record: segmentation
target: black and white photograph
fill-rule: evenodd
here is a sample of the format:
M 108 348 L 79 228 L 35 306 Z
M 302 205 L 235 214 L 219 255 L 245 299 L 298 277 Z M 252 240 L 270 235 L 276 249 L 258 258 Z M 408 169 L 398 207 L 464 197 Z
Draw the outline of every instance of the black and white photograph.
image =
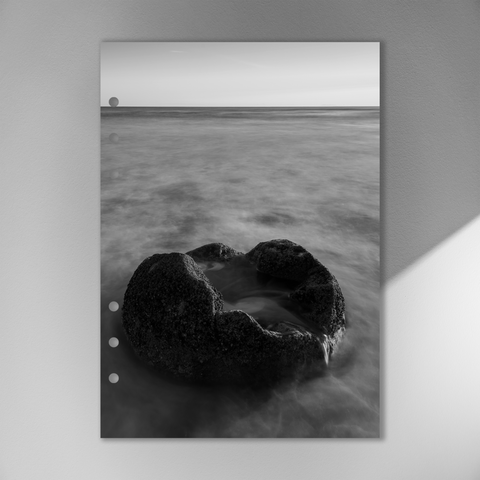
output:
M 380 372 L 380 43 L 367 42 L 103 42 L 101 48 L 101 438 L 379 438 L 381 425 Z

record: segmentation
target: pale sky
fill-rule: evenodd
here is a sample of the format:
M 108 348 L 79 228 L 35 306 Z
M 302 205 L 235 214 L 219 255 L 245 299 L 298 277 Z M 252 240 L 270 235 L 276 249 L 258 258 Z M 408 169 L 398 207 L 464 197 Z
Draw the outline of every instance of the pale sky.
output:
M 101 106 L 108 106 L 109 97 L 119 98 L 119 106 L 169 106 L 176 107 L 199 106 L 285 107 L 350 106 L 379 106 L 380 67 L 379 62 L 379 42 L 298 42 L 292 43 L 272 42 L 104 42 L 101 48 Z

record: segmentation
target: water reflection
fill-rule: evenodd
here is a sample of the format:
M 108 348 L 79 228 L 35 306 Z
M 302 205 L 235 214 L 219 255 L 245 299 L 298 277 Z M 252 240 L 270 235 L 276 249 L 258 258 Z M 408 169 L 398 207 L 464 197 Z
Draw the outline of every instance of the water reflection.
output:
M 284 323 L 292 325 L 301 330 L 307 330 L 316 334 L 321 334 L 320 329 L 305 318 L 303 314 L 305 309 L 291 301 L 289 295 L 298 286 L 299 282 L 275 278 L 257 271 L 255 267 L 243 256 L 239 256 L 226 263 L 216 262 L 200 263 L 199 265 L 215 288 L 220 291 L 224 300 L 224 310 L 242 310 L 250 314 L 263 328 L 272 329 L 277 323 Z

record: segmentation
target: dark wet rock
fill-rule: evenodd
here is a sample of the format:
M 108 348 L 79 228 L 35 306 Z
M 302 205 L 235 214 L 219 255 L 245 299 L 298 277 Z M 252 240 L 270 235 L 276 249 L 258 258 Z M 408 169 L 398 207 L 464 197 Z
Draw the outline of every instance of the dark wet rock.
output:
M 319 264 L 318 269 L 313 269 L 307 279 L 296 289 L 290 295 L 290 299 L 300 305 L 304 310 L 303 314 L 305 318 L 316 324 L 325 335 L 325 339 L 328 346 L 329 356 L 333 354 L 345 331 L 345 303 L 344 298 L 337 280 L 323 265 Z
M 318 263 L 311 254 L 302 247 L 288 240 L 274 240 L 260 243 L 254 248 L 246 254 L 247 258 L 254 263 L 259 271 L 270 275 L 274 277 L 302 281 L 306 279 L 310 270 L 318 265 Z
M 317 327 L 316 331 L 325 334 L 325 343 L 329 358 L 334 352 L 345 331 L 345 301 L 338 282 L 329 270 L 300 245 L 285 239 L 261 242 L 245 256 L 255 264 L 258 271 L 272 276 L 301 282 L 290 295 L 290 299 L 301 307 L 303 316 Z
M 216 336 L 214 318 L 215 313 L 222 310 L 223 304 L 220 293 L 212 287 L 203 273 L 191 257 L 180 253 L 154 255 L 141 262 L 130 281 L 124 297 L 123 312 L 123 324 L 125 331 L 137 354 L 151 365 L 164 369 L 176 375 L 188 378 L 201 377 L 204 363 L 210 361 L 214 355 L 211 347 L 212 339 Z
M 312 365 L 324 365 L 332 354 L 345 329 L 343 296 L 335 278 L 303 248 L 287 240 L 275 240 L 262 243 L 245 255 L 223 244 L 217 243 L 206 245 L 185 254 L 177 253 L 153 255 L 142 262 L 130 280 L 124 299 L 123 310 L 123 323 L 125 331 L 136 353 L 149 364 L 180 378 L 209 382 L 264 383 L 273 382 L 291 375 L 304 374 Z M 240 310 L 225 311 L 221 293 L 214 288 L 195 260 L 228 262 L 237 257 L 251 261 L 261 273 L 274 277 L 295 280 L 296 287 L 290 296 L 307 321 L 306 327 L 272 320 L 272 324 L 264 328 L 250 315 Z
M 297 329 L 291 328 L 283 324 L 277 324 L 277 329 L 282 331 L 270 331 L 262 328 L 256 320 L 245 312 L 238 310 L 233 310 L 217 315 L 216 319 L 219 337 L 219 359 L 216 374 L 217 379 L 232 381 L 239 383 L 249 383 L 270 382 L 305 371 L 314 362 L 324 362 L 324 350 L 319 338 L 309 332 L 302 332 Z
M 197 260 L 214 261 L 227 261 L 234 257 L 238 256 L 243 254 L 228 246 L 222 243 L 210 243 L 196 249 L 187 252 L 187 254 Z

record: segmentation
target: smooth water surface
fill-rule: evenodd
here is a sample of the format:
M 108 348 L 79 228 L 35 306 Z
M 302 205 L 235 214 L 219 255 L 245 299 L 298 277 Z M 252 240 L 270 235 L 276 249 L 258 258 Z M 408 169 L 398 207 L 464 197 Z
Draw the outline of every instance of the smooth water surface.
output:
M 101 121 L 102 297 L 102 437 L 378 437 L 379 430 L 379 109 L 303 109 L 118 108 L 103 108 Z M 304 246 L 337 277 L 347 302 L 348 333 L 325 375 L 260 391 L 225 387 L 202 387 L 168 381 L 136 358 L 121 328 L 121 309 L 112 313 L 107 306 L 114 300 L 121 305 L 128 280 L 142 260 L 154 253 L 186 252 L 207 243 L 221 242 L 246 253 L 260 242 L 283 237 Z M 268 307 L 264 294 L 226 304 L 252 313 Z M 107 376 L 113 372 L 119 374 L 119 382 L 111 385 Z M 118 348 L 108 347 L 111 336 L 120 340 Z
M 278 323 L 288 324 L 297 330 L 310 332 L 323 337 L 323 333 L 320 328 L 305 315 L 308 309 L 291 300 L 290 295 L 302 282 L 277 278 L 258 272 L 255 266 L 244 256 L 237 256 L 228 262 L 198 261 L 197 263 L 210 282 L 221 294 L 224 301 L 224 310 L 241 310 L 249 314 L 264 328 L 274 330 Z

